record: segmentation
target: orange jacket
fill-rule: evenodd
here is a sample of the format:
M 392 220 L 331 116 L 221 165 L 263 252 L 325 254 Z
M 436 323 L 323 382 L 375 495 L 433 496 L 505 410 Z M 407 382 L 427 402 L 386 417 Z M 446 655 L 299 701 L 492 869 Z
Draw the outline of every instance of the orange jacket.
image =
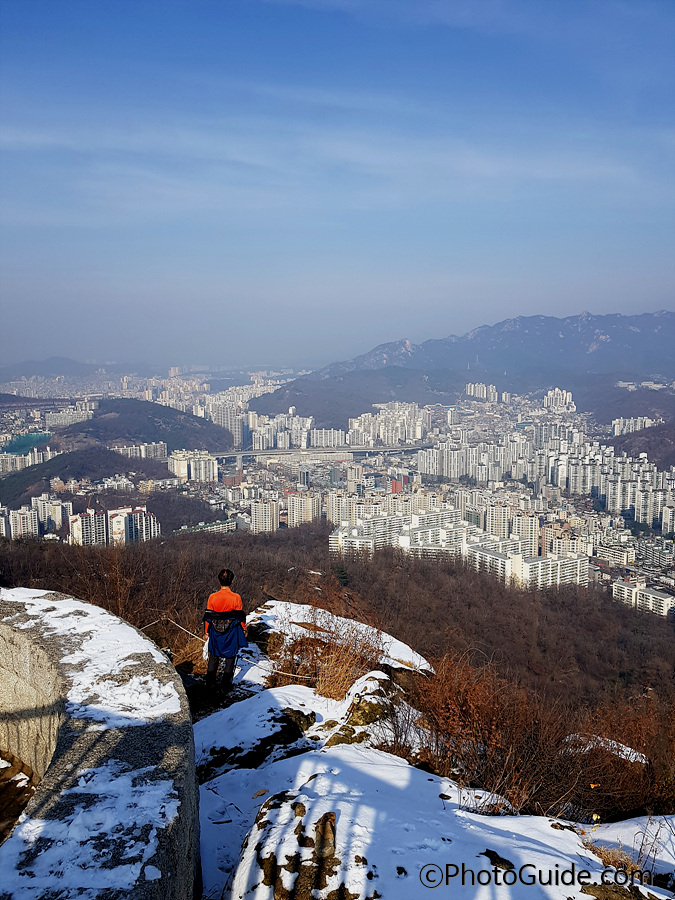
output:
M 226 612 L 243 610 L 242 600 L 240 595 L 234 592 L 228 587 L 223 586 L 218 591 L 211 594 L 208 599 L 207 606 L 207 610 L 211 610 L 215 612 Z M 208 621 L 205 624 L 205 633 L 208 633 Z M 246 625 L 242 622 L 242 627 L 246 632 Z

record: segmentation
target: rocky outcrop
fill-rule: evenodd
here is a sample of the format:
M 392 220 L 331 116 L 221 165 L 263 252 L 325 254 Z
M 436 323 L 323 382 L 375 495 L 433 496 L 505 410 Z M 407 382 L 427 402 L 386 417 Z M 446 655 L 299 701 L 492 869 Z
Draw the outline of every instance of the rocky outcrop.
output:
M 195 776 L 193 731 L 187 700 L 179 677 L 164 655 L 140 632 L 103 610 L 64 595 L 19 589 L 0 591 L 0 743 L 42 778 L 20 821 L 0 848 L 1 900 L 87 897 L 112 899 L 132 896 L 141 900 L 191 900 L 199 870 L 198 794 Z

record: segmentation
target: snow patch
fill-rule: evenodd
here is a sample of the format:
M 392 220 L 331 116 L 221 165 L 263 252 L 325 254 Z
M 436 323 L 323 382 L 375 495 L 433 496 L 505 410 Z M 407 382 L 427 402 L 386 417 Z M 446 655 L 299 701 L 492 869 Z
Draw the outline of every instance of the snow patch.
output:
M 486 791 L 465 788 L 448 778 L 431 775 L 376 747 L 382 721 L 351 728 L 353 740 L 338 744 L 330 740 L 344 730 L 361 704 L 384 702 L 393 686 L 383 672 L 371 672 L 356 681 L 342 702 L 321 697 L 303 684 L 262 690 L 262 677 L 270 664 L 255 647 L 236 678 L 255 694 L 195 724 L 198 760 L 204 761 L 233 748 L 252 748 L 283 708 L 314 714 L 315 720 L 295 743 L 276 749 L 254 768 L 228 768 L 201 786 L 200 812 L 204 897 L 221 896 L 250 900 L 273 900 L 276 891 L 301 892 L 308 883 L 317 900 L 342 890 L 346 896 L 420 900 L 441 883 L 425 880 L 426 874 L 466 869 L 492 878 L 490 888 L 484 881 L 465 884 L 467 898 L 489 897 L 528 900 L 534 896 L 559 900 L 579 895 L 581 885 L 556 884 L 556 872 L 587 870 L 591 883 L 600 884 L 604 864 L 583 843 L 588 839 L 612 846 L 635 846 L 643 832 L 658 849 L 653 852 L 656 872 L 675 871 L 675 817 L 660 817 L 661 826 L 648 819 L 600 826 L 585 835 L 580 826 L 547 817 L 508 815 L 509 804 Z M 248 618 L 291 637 L 340 627 L 335 617 L 311 607 L 272 601 Z M 409 666 L 429 666 L 422 658 L 389 636 L 375 632 L 388 649 L 383 660 L 406 660 Z M 526 866 L 551 884 L 496 883 L 494 872 Z M 327 820 L 334 822 L 334 834 L 322 849 L 318 831 Z M 632 761 L 640 761 L 634 750 L 612 742 L 608 749 Z M 443 886 L 452 893 L 463 888 L 458 877 Z M 652 897 L 665 898 L 672 895 L 650 886 Z M 501 815 L 480 815 L 480 810 L 501 809 Z M 586 747 L 594 738 L 573 736 Z
M 425 659 L 406 644 L 377 629 L 357 621 L 333 615 L 327 611 L 308 605 L 279 601 L 270 601 L 257 609 L 248 619 L 248 625 L 258 622 L 265 624 L 270 630 L 282 633 L 293 639 L 303 636 L 310 630 L 313 636 L 320 639 L 322 631 L 329 634 L 351 629 L 372 639 L 373 644 L 382 646 L 381 664 L 418 671 L 432 671 L 431 667 Z
M 647 764 L 648 760 L 643 754 L 619 742 L 595 735 L 587 736 L 575 734 L 568 736 L 567 741 L 572 745 L 571 749 L 575 752 L 585 753 L 595 749 L 602 749 L 614 755 L 631 763 Z
M 14 617 L 5 618 L 16 628 L 29 630 L 38 622 L 43 633 L 79 638 L 78 649 L 63 657 L 62 662 L 69 665 L 68 673 L 72 685 L 67 695 L 69 713 L 73 716 L 102 722 L 111 728 L 132 725 L 140 725 L 180 712 L 180 699 L 172 683 L 163 684 L 151 675 L 128 675 L 128 669 L 139 664 L 139 656 L 149 654 L 155 662 L 166 662 L 164 655 L 148 640 L 131 627 L 102 609 L 71 598 L 53 598 L 43 591 L 20 589 L 0 590 L 0 598 L 5 601 L 21 603 L 36 620 L 23 623 L 13 621 Z
M 130 771 L 120 760 L 111 759 L 102 767 L 81 771 L 77 786 L 62 792 L 73 799 L 73 810 L 66 818 L 58 820 L 22 817 L 12 835 L 0 848 L 0 868 L 3 872 L 3 890 L 10 892 L 51 891 L 62 900 L 73 898 L 94 898 L 101 890 L 131 890 L 138 880 L 143 866 L 157 851 L 157 831 L 167 827 L 177 817 L 179 802 L 171 780 L 153 780 L 154 767 Z M 118 851 L 121 840 L 126 848 L 121 858 Z

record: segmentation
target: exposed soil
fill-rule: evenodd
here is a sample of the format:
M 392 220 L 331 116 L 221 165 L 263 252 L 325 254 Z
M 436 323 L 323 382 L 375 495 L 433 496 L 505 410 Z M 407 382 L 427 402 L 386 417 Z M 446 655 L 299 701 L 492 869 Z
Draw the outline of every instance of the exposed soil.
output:
M 40 779 L 35 774 L 30 767 L 7 751 L 0 749 L 0 844 L 11 834 L 19 816 L 31 798 Z

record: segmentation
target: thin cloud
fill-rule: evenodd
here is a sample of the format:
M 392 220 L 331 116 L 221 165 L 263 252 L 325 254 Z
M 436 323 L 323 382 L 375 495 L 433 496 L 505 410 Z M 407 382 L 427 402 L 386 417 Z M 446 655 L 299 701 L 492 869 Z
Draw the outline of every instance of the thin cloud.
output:
M 228 215 L 237 210 L 332 209 L 388 209 L 485 199 L 498 203 L 512 201 L 512 193 L 548 184 L 551 189 L 580 190 L 585 200 L 606 190 L 631 196 L 648 193 L 655 174 L 642 168 L 635 152 L 623 157 L 610 146 L 612 136 L 601 141 L 575 140 L 572 126 L 560 124 L 561 133 L 522 134 L 497 131 L 491 140 L 479 135 L 423 134 L 424 129 L 410 131 L 394 118 L 388 128 L 352 124 L 319 126 L 304 117 L 222 116 L 213 122 L 195 117 L 145 123 L 141 128 L 126 120 L 98 126 L 93 109 L 87 123 L 69 127 L 6 126 L 0 133 L 0 145 L 24 172 L 30 171 L 31 161 L 53 173 L 53 183 L 69 190 L 67 196 L 57 195 L 53 203 L 71 216 L 79 209 L 83 217 L 111 214 L 117 218 L 132 215 L 146 219 L 192 211 Z M 43 222 L 51 203 L 38 195 L 33 202 L 38 218 Z M 24 222 L 30 208 L 25 197 L 16 213 Z M 6 209 L 11 219 L 11 202 Z
M 334 11 L 382 27 L 442 27 L 488 35 L 520 38 L 538 43 L 568 46 L 583 55 L 589 65 L 607 81 L 619 81 L 625 84 L 672 85 L 672 53 L 675 36 L 675 7 L 660 0 L 591 0 L 575 3 L 567 0 L 432 0 L 261 0 L 268 4 L 297 6 L 318 12 Z
M 299 6 L 319 12 L 336 11 L 383 24 L 399 23 L 425 25 L 443 25 L 454 28 L 496 33 L 517 33 L 540 37 L 559 38 L 564 35 L 579 34 L 579 25 L 592 29 L 591 37 L 597 37 L 595 30 L 599 25 L 614 32 L 628 25 L 635 27 L 672 26 L 674 19 L 672 8 L 659 0 L 592 0 L 582 3 L 571 3 L 566 0 L 492 0 L 261 0 L 267 4 Z

